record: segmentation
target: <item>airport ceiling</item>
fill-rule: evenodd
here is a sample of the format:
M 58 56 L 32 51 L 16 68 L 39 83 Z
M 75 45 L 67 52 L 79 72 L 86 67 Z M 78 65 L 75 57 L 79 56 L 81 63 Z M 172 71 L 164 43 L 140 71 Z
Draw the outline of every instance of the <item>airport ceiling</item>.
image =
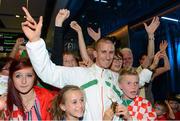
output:
M 53 31 L 54 23 L 55 16 L 60 8 L 66 8 L 71 11 L 71 15 L 69 21 L 74 20 L 78 21 L 82 27 L 92 26 L 96 27 L 100 26 L 101 27 L 106 25 L 111 26 L 116 22 L 116 27 L 110 29 L 106 29 L 109 30 L 103 32 L 106 33 L 113 31 L 119 27 L 126 24 L 133 25 L 138 22 L 145 20 L 153 16 L 168 10 L 169 9 L 174 8 L 169 16 L 180 20 L 180 0 L 0 0 L 0 32 L 21 32 L 21 25 L 20 25 L 24 18 L 23 17 L 24 14 L 21 8 L 23 6 L 28 6 L 28 8 L 33 17 L 37 20 L 40 15 L 44 15 L 44 19 L 42 35 L 43 37 L 47 37 L 49 31 Z

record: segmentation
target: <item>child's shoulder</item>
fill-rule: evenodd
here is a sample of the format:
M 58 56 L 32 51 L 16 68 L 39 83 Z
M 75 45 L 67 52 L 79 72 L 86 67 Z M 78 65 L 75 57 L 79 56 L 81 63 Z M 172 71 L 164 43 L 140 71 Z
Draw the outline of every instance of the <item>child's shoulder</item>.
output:
M 134 100 L 134 102 L 141 102 L 146 104 L 151 105 L 150 101 L 149 101 L 146 99 L 140 96 L 136 96 Z

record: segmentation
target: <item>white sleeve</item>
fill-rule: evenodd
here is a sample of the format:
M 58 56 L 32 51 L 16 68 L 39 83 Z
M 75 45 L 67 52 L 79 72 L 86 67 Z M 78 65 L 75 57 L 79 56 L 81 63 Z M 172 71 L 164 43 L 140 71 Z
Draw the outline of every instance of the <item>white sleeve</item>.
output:
M 77 73 L 79 73 L 79 72 L 77 68 L 73 68 L 60 66 L 56 66 L 50 59 L 49 54 L 48 56 L 48 52 L 46 49 L 45 43 L 43 39 L 41 39 L 35 42 L 28 42 L 26 45 L 27 51 L 32 64 L 34 69 L 37 74 L 44 82 L 59 88 L 64 86 L 68 84 L 72 84 L 74 80 L 78 81 L 80 79 L 76 79 L 78 78 Z
M 151 71 L 147 69 L 143 69 L 139 74 L 139 83 L 140 87 L 144 86 L 145 83 L 149 83 L 150 79 L 151 81 L 152 72 Z

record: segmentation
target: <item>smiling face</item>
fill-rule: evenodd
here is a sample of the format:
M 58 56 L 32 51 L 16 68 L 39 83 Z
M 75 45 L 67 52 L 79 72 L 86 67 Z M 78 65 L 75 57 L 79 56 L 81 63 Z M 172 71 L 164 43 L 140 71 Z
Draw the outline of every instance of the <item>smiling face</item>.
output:
M 139 79 L 137 75 L 129 75 L 125 74 L 127 75 L 122 75 L 121 80 L 119 83 L 119 86 L 120 88 L 123 92 L 123 98 L 126 99 L 131 99 L 131 100 L 135 98 L 135 97 L 138 93 L 139 89 Z
M 78 66 L 76 58 L 75 59 L 74 55 L 70 54 L 64 54 L 63 57 L 63 66 L 72 67 Z
M 83 117 L 85 106 L 84 97 L 84 93 L 83 95 L 82 91 L 78 90 L 70 90 L 66 92 L 64 98 L 64 104 L 60 104 L 60 108 L 64 111 L 65 111 L 66 119 L 69 120 L 79 120 L 79 118 Z
M 119 72 L 121 68 L 123 63 L 122 58 L 120 55 L 119 57 L 115 55 L 112 62 L 110 69 L 115 72 Z
M 33 67 L 28 67 L 26 68 L 25 68 L 18 70 L 13 73 L 13 80 L 15 88 L 17 89 L 19 93 L 24 94 L 25 94 L 29 93 L 32 89 L 34 84 L 35 78 L 35 74 L 32 68 Z
M 128 68 L 132 67 L 133 63 L 133 55 L 130 49 L 128 47 L 126 50 L 126 48 L 121 51 L 121 52 L 123 56 L 123 68 Z
M 99 42 L 95 52 L 94 53 L 94 54 L 96 58 L 96 63 L 99 67 L 104 68 L 108 68 L 111 64 L 114 56 L 115 48 L 112 42 L 108 41 L 102 41 L 104 42 Z

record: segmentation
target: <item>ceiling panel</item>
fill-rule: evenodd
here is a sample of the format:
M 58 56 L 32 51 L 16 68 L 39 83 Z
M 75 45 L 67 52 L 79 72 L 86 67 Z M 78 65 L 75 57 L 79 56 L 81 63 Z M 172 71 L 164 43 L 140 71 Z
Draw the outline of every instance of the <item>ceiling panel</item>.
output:
M 1 32 L 1 29 L 6 29 L 8 31 L 12 29 L 12 30 L 14 29 L 18 31 L 18 30 L 20 31 L 21 30 L 21 26 L 20 25 L 23 20 L 23 18 L 24 14 L 22 10 L 22 6 L 26 6 L 27 5 L 27 1 L 29 1 L 28 4 L 28 8 L 30 12 L 33 17 L 37 18 L 42 15 L 44 16 L 45 11 L 46 7 L 46 0 L 1 0 L 0 9 L 0 18 L 1 24 L 2 22 L 5 28 L 3 28 L 3 26 L 0 26 L 1 27 L 0 30 Z M 16 18 L 16 15 L 20 15 L 20 18 Z

